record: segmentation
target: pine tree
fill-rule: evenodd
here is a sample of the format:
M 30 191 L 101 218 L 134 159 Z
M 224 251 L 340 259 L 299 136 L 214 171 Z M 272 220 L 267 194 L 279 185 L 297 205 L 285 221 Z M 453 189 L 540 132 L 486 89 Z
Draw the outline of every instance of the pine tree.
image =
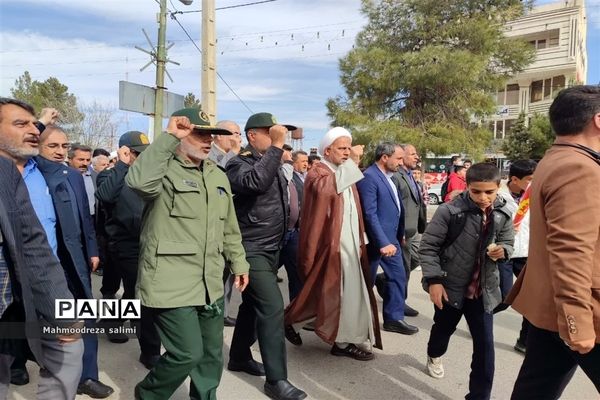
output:
M 530 133 L 525 121 L 526 115 L 522 112 L 511 128 L 508 136 L 503 143 L 503 150 L 506 156 L 510 160 L 526 159 L 530 158 L 533 147 Z
M 355 48 L 340 61 L 341 81 L 346 95 L 330 99 L 326 104 L 334 124 L 351 127 L 358 143 L 375 145 L 381 139 L 415 143 L 422 152 L 429 151 L 440 154 L 461 151 L 479 155 L 489 143 L 491 134 L 477 122 L 494 110 L 495 104 L 490 94 L 503 86 L 508 78 L 521 70 L 533 60 L 534 51 L 525 41 L 508 38 L 504 35 L 504 23 L 522 15 L 527 4 L 517 0 L 444 0 L 363 0 L 362 12 L 368 17 L 368 23 L 357 37 Z

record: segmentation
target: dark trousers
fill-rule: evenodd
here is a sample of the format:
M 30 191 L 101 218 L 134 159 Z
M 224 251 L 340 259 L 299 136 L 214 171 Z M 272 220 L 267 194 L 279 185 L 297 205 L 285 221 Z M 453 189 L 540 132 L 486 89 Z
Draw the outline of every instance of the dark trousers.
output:
M 404 294 L 406 299 L 408 296 L 408 283 L 410 278 L 412 259 L 412 255 L 411 250 L 412 244 L 414 237 L 404 239 L 404 244 L 401 244 L 403 266 L 405 271 L 406 281 L 405 290 Z
M 250 265 L 249 284 L 242 294 L 242 303 L 239 309 L 238 316 L 230 348 L 230 360 L 237 362 L 243 362 L 252 359 L 250 347 L 258 340 L 262 359 L 268 381 L 275 381 L 287 379 L 287 365 L 284 332 L 284 314 L 283 299 L 277 283 L 277 265 L 279 257 L 278 252 L 253 252 L 247 253 L 247 260 Z
M 301 290 L 303 285 L 298 272 L 298 259 L 299 231 L 296 229 L 288 231 L 284 238 L 283 246 L 279 258 L 279 267 L 284 266 L 286 270 L 288 278 L 288 283 L 289 297 L 290 303 L 298 295 Z
M 407 282 L 403 260 L 402 252 L 398 247 L 398 251 L 393 257 L 371 257 L 370 264 L 371 272 L 371 276 L 376 277 L 377 267 L 381 266 L 384 271 L 385 279 L 383 283 L 384 289 L 380 293 L 383 298 L 383 315 L 384 321 L 395 321 L 404 320 L 405 297 Z M 373 255 L 374 249 L 371 253 Z
M 153 314 L 150 309 L 142 305 L 141 310 L 141 316 L 140 320 L 132 321 L 132 325 L 136 325 L 136 333 L 142 354 L 151 356 L 160 354 L 161 343 L 159 335 L 153 321 Z M 129 257 L 119 257 L 117 265 L 118 271 L 123 282 L 124 290 L 122 299 L 135 299 L 135 286 L 137 281 L 138 265 L 138 259 Z M 120 321 L 121 326 L 125 321 Z
M 529 400 L 534 399 L 547 400 L 558 399 L 576 371 L 577 366 L 581 367 L 584 372 L 592 381 L 600 394 L 600 344 L 596 343 L 591 352 L 583 355 L 569 349 L 564 343 L 557 333 L 538 328 L 531 324 L 526 344 L 527 351 L 510 399 L 516 400 L 523 399 Z
M 473 350 L 468 394 L 465 399 L 490 399 L 495 367 L 495 358 L 493 332 L 493 314 L 484 312 L 483 300 L 480 298 L 475 300 L 465 299 L 461 310 L 445 304 L 441 310 L 434 305 L 434 324 L 431 330 L 427 351 L 429 357 L 439 357 L 446 353 L 451 335 L 455 332 L 458 323 L 464 314 L 473 342 Z
M 190 397 L 199 400 L 216 400 L 216 391 L 221 379 L 222 372 L 223 318 L 223 299 L 221 298 L 213 306 L 193 306 L 163 309 L 151 309 L 165 352 L 155 366 L 137 386 L 141 400 L 168 400 L 189 375 L 191 379 Z
M 80 383 L 82 383 L 88 379 L 98 380 L 98 339 L 97 334 L 84 334 L 83 337 L 84 350 L 83 357 L 83 368 Z M 95 328 L 96 324 L 95 320 L 85 320 L 85 326 L 89 328 Z
M 512 288 L 513 284 L 513 275 L 517 278 L 527 262 L 527 258 L 514 258 L 507 261 L 498 262 L 498 266 L 500 275 L 500 287 L 503 299 L 506 297 Z M 518 341 L 525 345 L 527 339 L 527 335 L 530 324 L 523 316 L 521 329 L 519 334 Z
M 100 291 L 105 298 L 112 298 L 119 291 L 121 283 L 121 276 L 117 265 L 118 257 L 115 249 L 111 249 L 110 247 L 114 247 L 115 243 L 108 243 L 108 240 L 104 240 L 104 244 L 99 244 L 99 246 L 105 246 L 104 255 L 105 253 L 105 258 L 102 263 L 103 267 L 102 284 Z

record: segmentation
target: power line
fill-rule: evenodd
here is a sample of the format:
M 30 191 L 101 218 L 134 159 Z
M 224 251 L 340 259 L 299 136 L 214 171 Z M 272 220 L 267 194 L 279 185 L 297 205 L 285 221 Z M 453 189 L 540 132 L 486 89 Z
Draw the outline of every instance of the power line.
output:
M 217 70 L 216 74 L 219 78 L 227 87 L 234 95 L 244 106 L 250 113 L 255 114 L 252 110 L 241 98 L 235 91 L 220 74 Z M 202 54 L 201 50 L 185 28 L 179 21 L 175 15 L 171 13 L 171 18 L 177 23 L 184 32 L 189 39 L 193 44 L 196 49 Z
M 229 6 L 215 8 L 215 10 L 220 10 L 231 9 L 250 6 L 267 3 L 274 2 L 278 0 L 264 0 L 262 1 L 258 1 L 250 3 L 247 3 Z M 202 11 L 203 10 L 182 11 L 177 11 L 177 10 L 171 14 L 182 14 L 197 13 L 201 13 Z

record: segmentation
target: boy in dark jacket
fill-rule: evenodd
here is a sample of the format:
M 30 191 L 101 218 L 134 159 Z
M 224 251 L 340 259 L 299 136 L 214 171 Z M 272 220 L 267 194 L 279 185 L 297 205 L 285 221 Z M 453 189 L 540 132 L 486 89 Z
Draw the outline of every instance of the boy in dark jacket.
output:
M 439 207 L 423 235 L 419 250 L 423 275 L 423 285 L 434 305 L 434 324 L 431 330 L 428 346 L 427 370 L 433 378 L 442 378 L 444 374 L 441 356 L 446 352 L 450 338 L 464 314 L 474 343 L 469 388 L 466 399 L 490 399 L 494 370 L 493 311 L 502 301 L 499 285 L 499 273 L 496 260 L 509 259 L 513 248 L 514 234 L 510 212 L 506 207 L 506 201 L 497 195 L 500 183 L 500 173 L 494 164 L 480 163 L 470 167 L 466 174 L 467 191 L 456 197 L 452 202 L 443 204 Z

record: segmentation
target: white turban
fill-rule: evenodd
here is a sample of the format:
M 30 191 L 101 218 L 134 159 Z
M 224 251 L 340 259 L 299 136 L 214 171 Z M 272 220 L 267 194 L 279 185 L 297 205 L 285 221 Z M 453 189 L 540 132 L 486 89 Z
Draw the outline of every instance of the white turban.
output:
M 319 146 L 319 152 L 323 157 L 325 154 L 325 149 L 331 145 L 335 140 L 341 137 L 347 137 L 353 139 L 350 133 L 347 129 L 340 127 L 335 127 L 330 129 L 321 140 Z

